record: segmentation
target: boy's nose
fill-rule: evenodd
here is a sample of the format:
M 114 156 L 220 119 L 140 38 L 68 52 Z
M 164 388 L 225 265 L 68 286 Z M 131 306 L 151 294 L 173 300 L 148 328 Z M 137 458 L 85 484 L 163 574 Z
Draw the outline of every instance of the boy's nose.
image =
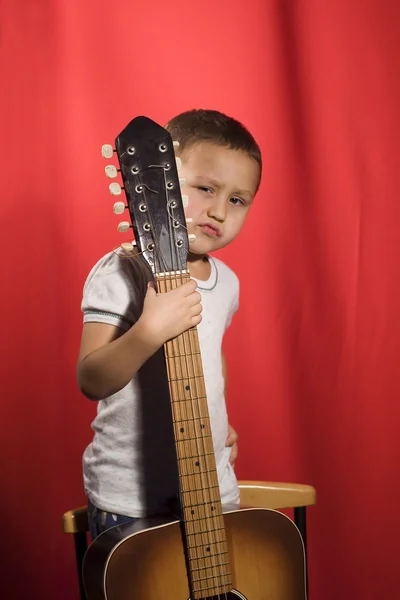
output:
M 219 198 L 214 196 L 210 204 L 207 212 L 209 217 L 214 219 L 219 222 L 224 222 L 226 218 L 227 208 L 227 204 L 224 198 Z

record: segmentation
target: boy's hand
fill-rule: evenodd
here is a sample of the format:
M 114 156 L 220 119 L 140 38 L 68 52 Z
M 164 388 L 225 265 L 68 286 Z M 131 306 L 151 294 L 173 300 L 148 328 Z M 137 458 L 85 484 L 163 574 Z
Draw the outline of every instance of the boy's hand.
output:
M 201 298 L 200 293 L 196 291 L 197 284 L 193 279 L 168 292 L 157 294 L 153 286 L 149 285 L 144 302 L 143 312 L 139 320 L 144 330 L 146 335 L 151 336 L 152 340 L 160 347 L 167 341 L 174 338 L 192 327 L 198 325 L 201 321 L 201 317 L 202 307 L 200 302 Z
M 238 453 L 238 443 L 237 445 L 238 436 L 236 432 L 232 427 L 232 426 L 228 424 L 228 437 L 227 437 L 225 446 L 227 447 L 231 447 L 231 451 L 229 460 L 230 464 L 234 467 L 235 463 Z

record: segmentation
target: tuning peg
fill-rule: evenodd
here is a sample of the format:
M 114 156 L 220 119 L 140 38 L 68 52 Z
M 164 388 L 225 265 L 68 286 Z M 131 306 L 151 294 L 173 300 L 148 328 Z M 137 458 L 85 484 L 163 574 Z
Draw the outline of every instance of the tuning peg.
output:
M 117 230 L 122 233 L 128 231 L 131 226 L 129 222 L 127 221 L 122 221 L 124 222 L 120 222 L 117 227 Z
M 175 158 L 176 162 L 177 170 L 179 171 L 182 165 L 182 162 L 180 158 L 178 157 Z
M 119 201 L 115 203 L 113 207 L 113 212 L 118 215 L 123 213 L 127 207 L 126 206 L 124 202 L 120 201 Z
M 194 234 L 189 234 L 188 238 L 189 242 L 189 243 L 193 243 L 196 239 L 196 235 Z
M 101 152 L 102 152 L 102 156 L 107 159 L 112 158 L 114 150 L 112 146 L 109 144 L 103 144 Z
M 188 224 L 193 222 L 193 219 L 188 217 L 187 219 L 186 217 L 186 223 Z
M 186 179 L 182 178 L 179 178 L 179 183 L 181 187 L 185 186 L 187 182 Z
M 121 248 L 125 251 L 127 252 L 131 252 L 133 251 L 135 246 L 136 246 L 136 241 L 131 241 L 133 242 L 124 242 L 121 244 Z
M 107 165 L 105 168 L 105 173 L 108 178 L 113 178 L 117 177 L 117 172 L 118 174 L 117 168 L 113 165 Z
M 122 188 L 121 187 L 117 182 L 114 182 L 109 185 L 109 187 L 110 193 L 115 196 L 120 195 L 121 195 Z
M 173 144 L 174 150 L 178 149 L 180 145 L 179 141 L 175 140 L 174 142 L 173 140 Z
M 182 199 L 183 207 L 186 208 L 188 206 L 189 202 L 189 197 L 186 195 L 182 195 Z

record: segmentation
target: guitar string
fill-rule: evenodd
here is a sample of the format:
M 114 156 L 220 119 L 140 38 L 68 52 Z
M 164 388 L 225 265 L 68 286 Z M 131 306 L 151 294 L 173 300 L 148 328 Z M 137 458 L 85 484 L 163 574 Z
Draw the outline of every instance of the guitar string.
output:
M 219 530 L 218 526 L 217 519 L 222 519 L 222 515 L 212 515 L 211 520 L 208 512 L 212 504 L 212 481 L 210 480 L 211 472 L 207 450 L 204 436 L 205 428 L 202 433 L 198 431 L 198 419 L 194 419 L 194 426 L 197 449 L 199 438 L 203 444 L 203 457 L 205 464 L 206 472 L 200 471 L 200 477 L 202 484 L 202 493 L 206 517 L 207 530 L 210 525 L 212 530 L 207 531 L 207 539 L 210 546 L 210 535 L 214 529 L 214 539 L 215 547 L 221 544 L 216 538 Z M 186 340 L 188 340 L 190 349 L 190 353 L 195 391 L 195 398 L 193 398 L 190 386 L 190 397 L 192 408 L 192 414 L 194 414 L 194 407 L 193 400 L 197 400 L 197 414 L 200 416 L 202 412 L 200 408 L 200 397 L 197 380 L 198 377 L 193 352 L 192 340 L 190 330 L 183 332 L 182 337 L 184 348 L 186 367 L 188 378 L 190 377 L 190 371 L 188 365 L 188 356 Z M 221 583 L 222 574 L 221 567 L 218 560 L 214 560 L 214 555 L 212 555 L 212 570 L 217 574 L 213 576 L 215 587 L 219 587 L 218 577 Z M 173 245 L 176 255 L 175 271 L 181 271 L 181 284 L 183 284 L 183 277 L 182 272 L 179 268 L 179 262 L 176 239 L 176 228 L 172 226 L 172 231 Z M 170 212 L 170 223 L 175 221 L 174 210 L 171 205 L 172 216 Z M 209 433 L 211 436 L 211 425 L 207 409 L 208 425 Z M 205 502 L 206 498 L 205 499 L 204 488 L 208 489 L 208 503 Z M 204 486 L 204 479 L 203 475 L 205 475 L 207 480 L 208 486 Z M 215 464 L 215 477 L 218 483 L 217 473 Z M 166 187 L 166 176 L 164 170 L 164 179 Z M 203 386 L 205 392 L 205 382 L 203 376 Z M 215 557 L 221 556 L 218 551 Z M 222 598 L 218 592 L 218 600 Z M 193 329 L 197 333 L 197 326 Z M 223 597 L 228 598 L 225 592 Z M 203 398 L 203 402 L 208 400 Z M 199 461 L 201 459 L 199 451 Z M 207 511 L 207 503 L 209 507 Z M 200 343 L 198 339 L 197 343 Z M 187 228 L 182 224 L 183 227 Z
M 181 338 L 183 345 L 187 376 L 190 384 L 190 367 L 189 363 L 191 362 L 195 392 L 195 397 L 193 399 L 192 388 L 189 384 L 190 399 L 192 410 L 192 419 L 194 428 L 196 444 L 199 461 L 201 460 L 201 454 L 199 442 L 202 442 L 203 448 L 203 456 L 206 468 L 205 474 L 200 465 L 200 472 L 199 472 L 202 488 L 201 492 L 195 492 L 198 496 L 202 497 L 206 516 L 206 532 L 207 546 L 212 546 L 210 540 L 213 524 L 210 519 L 206 506 L 205 489 L 208 489 L 209 500 L 211 501 L 211 491 L 210 470 L 208 462 L 208 456 L 206 450 L 204 436 L 198 429 L 198 419 L 195 419 L 194 400 L 197 400 L 197 415 L 199 416 L 203 413 L 200 409 L 199 393 L 197 381 L 197 371 L 194 358 L 190 330 L 182 333 Z M 172 214 L 168 211 L 170 217 L 169 221 L 170 233 L 175 255 L 175 259 L 174 270 L 181 273 L 180 282 L 182 285 L 184 281 L 182 269 L 180 269 L 176 234 L 177 230 L 173 225 L 175 221 L 174 208 L 171 204 L 166 206 L 172 210 Z M 217 561 L 212 553 L 211 563 L 212 579 L 218 583 L 218 569 L 221 566 L 217 564 Z M 187 345 L 187 340 L 189 341 L 190 355 L 188 354 Z M 204 475 L 207 480 L 208 486 L 204 486 Z M 166 190 L 166 175 L 164 169 L 164 181 Z M 185 403 L 185 417 L 188 417 Z M 194 500 L 193 493 L 189 493 L 190 497 Z M 205 568 L 206 576 L 209 568 Z M 219 593 L 217 598 L 220 599 Z M 221 579 L 221 571 L 219 577 Z

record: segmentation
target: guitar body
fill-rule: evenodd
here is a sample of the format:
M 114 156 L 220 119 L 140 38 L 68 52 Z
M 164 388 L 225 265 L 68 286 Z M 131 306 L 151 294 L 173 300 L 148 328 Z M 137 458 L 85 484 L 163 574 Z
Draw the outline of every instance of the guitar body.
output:
M 182 535 L 181 523 L 170 518 L 157 517 L 139 520 L 133 523 L 114 527 L 100 535 L 91 545 L 85 558 L 83 570 L 84 582 L 88 600 L 188 600 L 190 596 Z M 219 595 L 220 600 L 306 600 L 304 552 L 301 536 L 292 521 L 283 514 L 273 510 L 244 508 L 224 513 L 225 524 L 233 586 L 233 591 Z

